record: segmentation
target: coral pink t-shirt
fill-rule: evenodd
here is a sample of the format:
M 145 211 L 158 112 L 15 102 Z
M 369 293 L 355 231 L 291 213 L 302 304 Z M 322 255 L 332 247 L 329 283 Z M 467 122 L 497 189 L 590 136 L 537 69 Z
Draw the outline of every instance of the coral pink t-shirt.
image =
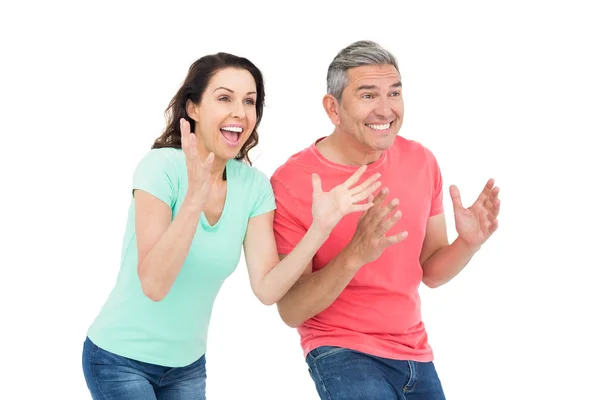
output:
M 305 357 L 312 349 L 323 345 L 344 347 L 381 357 L 425 362 L 433 360 L 433 355 L 421 317 L 418 289 L 422 278 L 422 270 L 419 259 L 429 217 L 443 213 L 442 190 L 442 178 L 436 159 L 430 151 L 419 143 L 397 136 L 393 145 L 376 161 L 369 165 L 359 184 L 376 172 L 380 172 L 382 185 L 390 189 L 386 202 L 398 197 L 402 218 L 387 234 L 394 234 L 407 230 L 409 236 L 402 242 L 387 248 L 376 261 L 363 266 L 339 296 L 328 308 L 299 326 L 298 330 Z M 318 150 L 315 143 L 291 157 L 271 177 L 276 203 L 274 230 L 279 253 L 288 254 L 304 236 L 312 221 L 312 192 L 311 173 L 320 174 L 323 190 L 327 191 L 347 180 L 359 167 L 336 164 L 324 158 Z M 349 243 L 355 231 L 360 213 L 353 213 L 343 218 L 313 258 L 313 272 L 323 268 Z

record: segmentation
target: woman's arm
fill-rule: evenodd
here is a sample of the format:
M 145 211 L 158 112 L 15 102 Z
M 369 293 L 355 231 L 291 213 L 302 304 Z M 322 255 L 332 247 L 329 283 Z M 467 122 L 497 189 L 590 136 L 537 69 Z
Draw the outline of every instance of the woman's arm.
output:
M 312 258 L 327 238 L 328 234 L 314 225 L 310 227 L 304 237 L 287 257 L 280 261 L 273 232 L 273 221 L 274 211 L 257 216 L 250 219 L 244 244 L 244 251 L 252 289 L 257 298 L 265 305 L 272 305 L 281 299 L 300 277 L 308 264 L 312 263 Z
M 354 186 L 366 170 L 366 166 L 362 166 L 346 181 L 327 192 L 322 191 L 320 177 L 316 174 L 312 175 L 313 190 L 312 223 L 302 238 L 294 248 L 284 259 L 280 260 L 276 245 L 273 228 L 274 211 L 250 218 L 244 243 L 244 250 L 253 292 L 265 305 L 271 305 L 279 301 L 296 282 L 303 273 L 322 244 L 326 241 L 334 227 L 345 215 L 355 212 L 364 212 L 373 206 L 372 200 L 364 202 L 380 185 L 379 179 L 380 173 L 374 174 L 358 186 Z
M 173 220 L 170 207 L 160 199 L 142 190 L 134 190 L 135 210 L 135 224 L 138 253 L 138 274 L 144 294 L 153 301 L 160 301 L 168 294 L 188 254 L 194 236 L 196 232 L 202 210 L 202 203 L 190 197 L 185 199 L 178 213 Z
M 180 124 L 182 139 L 182 149 L 185 154 L 188 180 L 188 189 L 179 211 L 173 220 L 171 209 L 168 204 L 148 192 L 141 190 L 134 190 L 135 212 L 135 224 L 138 252 L 138 274 L 144 294 L 153 301 L 160 301 L 168 294 L 189 252 L 199 221 L 203 209 L 209 196 L 211 187 L 210 175 L 215 155 L 211 152 L 203 163 L 199 158 L 197 138 L 190 131 L 190 124 L 182 118 Z

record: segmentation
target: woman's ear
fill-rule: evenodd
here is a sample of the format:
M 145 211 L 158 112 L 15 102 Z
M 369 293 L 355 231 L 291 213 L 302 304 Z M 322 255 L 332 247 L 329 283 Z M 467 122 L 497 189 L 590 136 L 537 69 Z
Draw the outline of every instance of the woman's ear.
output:
M 198 121 L 198 114 L 197 105 L 193 103 L 189 98 L 186 102 L 186 112 L 189 118 L 190 118 L 195 121 Z

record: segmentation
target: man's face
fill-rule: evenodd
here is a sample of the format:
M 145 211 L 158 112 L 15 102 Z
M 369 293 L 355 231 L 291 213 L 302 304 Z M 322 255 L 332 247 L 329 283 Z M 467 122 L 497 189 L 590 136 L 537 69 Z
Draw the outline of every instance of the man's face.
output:
M 341 131 L 350 135 L 361 144 L 372 150 L 381 151 L 391 147 L 402 125 L 404 110 L 404 105 L 402 96 L 401 79 L 398 71 L 391 65 L 371 65 L 352 68 L 347 71 L 348 83 L 342 94 L 341 103 L 339 109 L 339 127 Z

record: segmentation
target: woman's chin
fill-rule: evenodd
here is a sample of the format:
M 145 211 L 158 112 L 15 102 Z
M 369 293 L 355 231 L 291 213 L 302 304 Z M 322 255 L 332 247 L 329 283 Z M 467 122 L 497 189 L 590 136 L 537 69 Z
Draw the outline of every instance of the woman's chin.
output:
M 220 148 L 215 151 L 214 150 L 215 158 L 215 159 L 219 159 L 225 161 L 227 161 L 236 158 L 239 153 L 241 147 L 240 145 L 240 148 L 232 148 L 228 146 L 226 149 Z
M 233 159 L 238 156 L 243 146 L 243 142 L 241 141 L 235 146 L 228 144 L 223 144 L 217 148 L 217 153 L 216 151 L 214 155 L 226 160 Z

